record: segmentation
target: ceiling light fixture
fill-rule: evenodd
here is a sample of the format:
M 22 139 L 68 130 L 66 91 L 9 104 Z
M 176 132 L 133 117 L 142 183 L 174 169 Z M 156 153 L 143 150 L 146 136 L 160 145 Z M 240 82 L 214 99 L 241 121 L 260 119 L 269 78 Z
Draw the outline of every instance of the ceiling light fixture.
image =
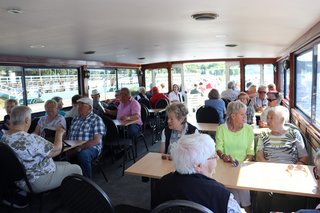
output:
M 30 45 L 30 48 L 34 49 L 38 49 L 43 48 L 46 46 L 41 44 L 36 44 L 34 45 Z
M 145 60 L 147 58 L 143 57 L 139 57 L 138 60 Z
M 85 51 L 87 52 L 83 52 L 83 54 L 95 54 L 95 51 Z
M 236 44 L 227 44 L 224 46 L 229 47 L 236 47 L 238 45 Z
M 20 9 L 16 8 L 9 8 L 11 9 L 7 9 L 7 12 L 11 14 L 21 14 L 22 12 Z
M 205 21 L 212 20 L 216 19 L 219 15 L 215 13 L 197 13 L 190 16 L 192 17 L 192 18 L 198 21 Z

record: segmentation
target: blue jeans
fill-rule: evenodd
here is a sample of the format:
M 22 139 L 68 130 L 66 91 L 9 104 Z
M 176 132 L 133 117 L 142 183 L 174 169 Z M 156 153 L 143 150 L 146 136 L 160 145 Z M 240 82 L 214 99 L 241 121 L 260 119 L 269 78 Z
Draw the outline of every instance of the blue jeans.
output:
M 128 138 L 132 138 L 138 134 L 141 130 L 141 125 L 136 124 L 132 124 L 127 127 L 128 128 L 127 130 L 128 132 L 127 131 Z
M 92 167 L 91 162 L 97 157 L 99 153 L 97 149 L 92 147 L 85 149 L 80 151 L 77 155 L 77 159 L 82 170 L 83 174 L 83 176 L 90 178 L 92 178 Z

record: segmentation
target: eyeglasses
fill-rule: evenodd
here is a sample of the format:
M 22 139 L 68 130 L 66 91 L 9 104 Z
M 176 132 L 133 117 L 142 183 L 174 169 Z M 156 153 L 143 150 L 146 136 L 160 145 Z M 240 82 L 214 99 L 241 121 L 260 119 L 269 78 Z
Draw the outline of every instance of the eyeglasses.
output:
M 301 171 L 306 175 L 304 176 L 308 176 L 308 172 L 307 172 L 306 168 L 301 165 L 288 165 L 287 169 L 286 170 L 290 175 L 291 177 L 294 170 L 295 171 Z
M 268 99 L 267 98 L 268 102 L 271 102 L 277 99 Z
M 266 91 L 258 91 L 258 93 L 263 94 L 261 93 L 266 93 Z
M 218 159 L 220 157 L 218 155 L 214 155 L 214 156 L 208 158 L 207 160 L 209 160 Z
M 320 178 L 320 176 L 318 174 L 318 169 L 315 165 L 315 167 L 313 167 L 313 173 L 316 180 L 319 180 Z

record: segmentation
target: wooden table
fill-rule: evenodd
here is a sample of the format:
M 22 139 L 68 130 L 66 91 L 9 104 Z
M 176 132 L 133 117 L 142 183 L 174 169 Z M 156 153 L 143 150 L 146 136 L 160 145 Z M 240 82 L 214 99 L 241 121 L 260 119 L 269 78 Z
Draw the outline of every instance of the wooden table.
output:
M 298 170 L 287 170 L 289 164 L 275 163 L 252 162 L 242 163 L 237 167 L 232 167 L 230 163 L 225 163 L 221 160 L 217 160 L 216 174 L 212 177 L 229 188 L 240 189 L 244 189 L 258 191 L 297 195 L 311 197 L 316 197 L 320 198 L 320 193 L 317 189 L 317 185 L 312 172 L 313 167 L 305 165 L 301 167 L 305 169 L 305 172 Z M 125 174 L 130 175 L 141 176 L 159 179 L 163 176 L 175 170 L 175 168 L 172 161 L 166 160 L 162 160 L 160 153 L 149 153 L 126 170 Z
M 148 112 L 151 113 L 155 114 L 163 112 L 167 109 L 165 108 L 161 108 L 157 109 L 148 109 Z
M 65 140 L 64 143 L 66 143 L 71 146 L 66 146 L 63 148 L 63 152 L 65 152 L 72 149 L 82 145 L 83 144 L 87 142 L 85 141 L 79 141 Z

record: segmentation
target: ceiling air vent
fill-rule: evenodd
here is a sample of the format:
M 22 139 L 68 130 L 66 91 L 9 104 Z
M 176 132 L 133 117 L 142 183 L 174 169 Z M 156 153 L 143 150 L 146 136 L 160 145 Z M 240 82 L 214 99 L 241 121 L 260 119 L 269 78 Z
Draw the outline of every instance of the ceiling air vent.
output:
M 203 21 L 212 20 L 216 19 L 219 15 L 215 13 L 196 13 L 198 14 L 193 14 L 191 17 L 196 20 L 199 21 Z

